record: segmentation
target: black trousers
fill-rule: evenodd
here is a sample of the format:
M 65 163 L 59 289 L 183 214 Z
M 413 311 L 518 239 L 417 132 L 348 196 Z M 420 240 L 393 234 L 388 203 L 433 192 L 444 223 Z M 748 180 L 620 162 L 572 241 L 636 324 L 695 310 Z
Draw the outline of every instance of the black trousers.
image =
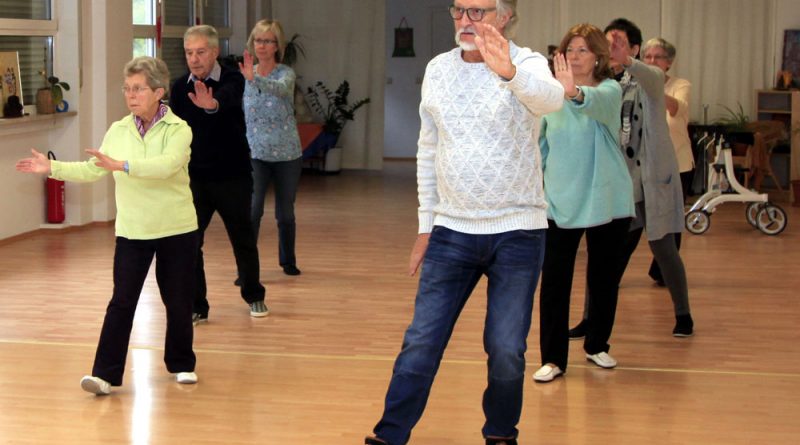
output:
M 167 325 L 164 358 L 168 371 L 173 373 L 194 371 L 196 359 L 193 351 L 192 300 L 194 283 L 193 276 L 198 233 L 194 231 L 189 233 L 151 240 L 131 240 L 117 236 L 113 272 L 114 288 L 112 298 L 108 305 L 96 353 L 92 374 L 118 387 L 122 382 L 130 336 L 136 308 L 147 275 L 155 255 L 156 261 L 156 277 L 162 300 L 166 308 Z
M 608 343 L 614 323 L 620 281 L 625 267 L 620 265 L 624 258 L 624 245 L 630 223 L 630 218 L 620 218 L 600 226 L 574 229 L 561 229 L 550 219 L 547 232 L 545 254 L 542 272 L 540 307 L 540 345 L 542 364 L 553 363 L 563 370 L 567 368 L 569 344 L 568 336 L 570 299 L 573 280 L 575 261 L 581 238 L 586 233 L 587 253 L 587 282 L 592 296 L 589 309 L 591 323 L 584 341 L 584 350 L 590 354 L 609 351 L 610 347 Z
M 248 303 L 264 300 L 266 291 L 260 280 L 260 267 L 256 239 L 250 219 L 253 184 L 251 175 L 245 175 L 239 178 L 219 181 L 204 181 L 192 180 L 190 184 L 196 209 L 200 236 L 197 254 L 194 312 L 207 316 L 209 311 L 203 254 L 204 234 L 212 218 L 214 212 L 218 212 L 223 222 L 232 247 L 241 284 L 240 289 L 242 298 Z

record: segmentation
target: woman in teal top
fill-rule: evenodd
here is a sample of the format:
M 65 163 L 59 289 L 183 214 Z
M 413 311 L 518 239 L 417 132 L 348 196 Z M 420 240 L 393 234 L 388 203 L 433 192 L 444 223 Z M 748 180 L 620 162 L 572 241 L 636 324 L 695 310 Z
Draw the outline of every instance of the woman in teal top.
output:
M 621 260 L 623 244 L 634 210 L 631 178 L 619 148 L 621 88 L 610 76 L 608 43 L 600 29 L 588 24 L 579 24 L 570 29 L 562 41 L 554 61 L 555 76 L 565 89 L 565 103 L 561 110 L 544 116 L 540 138 L 543 160 L 544 186 L 548 209 L 548 227 L 542 275 L 540 310 L 540 346 L 543 366 L 534 374 L 534 381 L 549 382 L 566 372 L 568 353 L 568 317 L 575 260 L 580 241 L 585 232 L 588 252 L 587 283 L 592 295 L 590 310 L 592 323 L 583 345 L 587 359 L 604 368 L 612 368 L 617 364 L 609 354 L 608 342 L 615 314 L 620 276 L 615 265 Z
M 251 218 L 256 237 L 258 237 L 267 189 L 272 182 L 275 190 L 275 216 L 278 227 L 279 249 L 279 263 L 287 275 L 297 275 L 301 272 L 296 266 L 295 246 L 296 228 L 294 206 L 302 168 L 302 154 L 296 124 L 293 101 L 296 76 L 291 67 L 281 64 L 284 47 L 284 36 L 280 22 L 273 20 L 260 20 L 251 32 L 240 69 L 246 80 L 243 100 L 247 131 L 247 137 L 251 150 L 254 186 L 251 210 Z M 258 59 L 258 64 L 254 64 L 254 57 Z
M 51 161 L 44 155 L 32 149 L 33 157 L 21 160 L 16 165 L 17 171 L 49 174 L 53 178 L 78 182 L 94 182 L 110 173 L 114 176 L 117 213 L 112 296 L 106 311 L 92 372 L 81 380 L 81 388 L 97 395 L 109 395 L 111 386 L 121 386 L 130 335 L 137 303 L 153 258 L 156 257 L 156 278 L 166 311 L 167 321 L 164 361 L 169 372 L 176 373 L 178 383 L 197 383 L 197 376 L 194 372 L 196 359 L 192 346 L 193 338 L 192 311 L 195 256 L 197 249 L 197 221 L 189 184 L 188 167 L 192 134 L 190 127 L 160 101 L 165 97 L 169 83 L 168 69 L 163 61 L 149 57 L 137 57 L 125 65 L 123 91 L 130 115 L 112 124 L 98 150 L 86 150 L 94 156 L 83 162 L 67 162 Z

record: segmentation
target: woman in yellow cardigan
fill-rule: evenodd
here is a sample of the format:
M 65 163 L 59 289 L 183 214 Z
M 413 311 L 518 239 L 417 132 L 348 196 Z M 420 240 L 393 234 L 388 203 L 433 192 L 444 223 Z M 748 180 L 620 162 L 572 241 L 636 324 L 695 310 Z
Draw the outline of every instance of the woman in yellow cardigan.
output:
M 192 133 L 187 123 L 179 118 L 160 100 L 166 96 L 169 83 L 168 69 L 163 61 L 149 57 L 138 57 L 127 63 L 124 69 L 125 80 L 122 89 L 130 115 L 112 124 L 98 150 L 85 150 L 93 156 L 85 162 L 67 162 L 51 161 L 43 154 L 32 149 L 33 157 L 18 161 L 16 168 L 20 172 L 47 174 L 56 179 L 78 182 L 92 182 L 112 173 L 114 178 L 117 212 L 115 225 L 116 235 L 113 275 L 114 290 L 106 311 L 92 372 L 81 380 L 81 388 L 97 395 L 109 394 L 112 386 L 121 385 L 136 306 L 152 260 L 156 257 L 156 277 L 163 302 L 166 308 L 167 323 L 164 359 L 168 372 L 176 373 L 178 383 L 196 383 L 192 317 L 193 280 L 197 245 L 197 221 L 189 184 L 188 166 Z

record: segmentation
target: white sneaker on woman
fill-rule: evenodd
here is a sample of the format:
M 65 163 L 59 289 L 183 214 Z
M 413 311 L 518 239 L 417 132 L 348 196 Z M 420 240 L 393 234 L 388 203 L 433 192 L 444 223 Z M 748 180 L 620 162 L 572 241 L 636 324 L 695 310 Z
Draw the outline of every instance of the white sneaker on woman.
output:
M 198 382 L 198 378 L 195 372 L 178 372 L 176 378 L 177 382 L 181 384 L 194 384 Z
M 533 379 L 534 381 L 543 383 L 551 381 L 558 377 L 563 375 L 564 373 L 559 367 L 554 365 L 546 364 L 533 374 Z
M 617 361 L 611 356 L 606 352 L 600 352 L 596 354 L 586 354 L 587 360 L 592 362 L 596 364 L 597 366 L 608 369 L 613 368 L 617 366 Z
M 98 377 L 92 376 L 87 375 L 82 378 L 80 382 L 81 388 L 85 391 L 92 393 L 96 395 L 106 395 L 110 394 L 111 386 L 108 382 Z

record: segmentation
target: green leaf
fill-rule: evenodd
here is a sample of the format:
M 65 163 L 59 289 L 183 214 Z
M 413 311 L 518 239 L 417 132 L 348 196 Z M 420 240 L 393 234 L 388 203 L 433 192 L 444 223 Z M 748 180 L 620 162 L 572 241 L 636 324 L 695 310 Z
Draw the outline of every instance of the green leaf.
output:
M 60 87 L 54 85 L 51 89 L 52 100 L 54 105 L 56 106 L 60 105 L 63 100 L 63 93 Z

